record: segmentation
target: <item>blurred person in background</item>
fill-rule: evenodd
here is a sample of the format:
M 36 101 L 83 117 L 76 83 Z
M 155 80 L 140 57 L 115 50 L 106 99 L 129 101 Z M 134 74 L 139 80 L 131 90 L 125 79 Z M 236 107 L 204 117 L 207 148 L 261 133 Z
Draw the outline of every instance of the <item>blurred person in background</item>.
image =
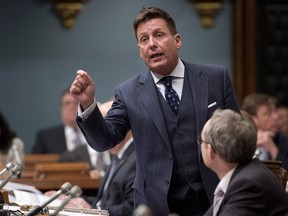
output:
M 134 207 L 134 190 L 132 186 L 133 185 L 136 173 L 136 158 L 134 148 L 132 134 L 130 130 L 122 142 L 109 150 L 111 155 L 112 160 L 106 174 L 102 180 L 99 188 L 96 197 L 89 197 L 85 196 L 73 199 L 68 203 L 67 207 L 73 207 L 77 208 L 81 207 L 86 208 L 100 208 L 104 210 L 108 210 L 110 216 L 127 216 L 132 215 Z
M 282 105 L 281 105 L 277 107 L 276 111 L 278 115 L 278 130 L 281 134 L 282 133 L 288 134 L 288 106 Z
M 36 137 L 35 143 L 32 149 L 32 153 L 55 153 L 60 154 L 66 151 L 71 151 L 78 146 L 86 144 L 86 141 L 82 133 L 78 127 L 76 123 L 75 117 L 77 113 L 77 107 L 78 103 L 76 101 L 72 96 L 69 91 L 69 89 L 65 89 L 61 95 L 61 117 L 62 123 L 58 125 L 43 129 L 38 131 Z
M 106 167 L 110 162 L 109 152 L 107 151 L 100 153 L 94 150 L 88 145 L 86 140 L 83 134 L 80 129 L 77 125 L 76 120 L 78 104 L 67 88 L 62 92 L 61 97 L 61 117 L 62 123 L 58 125 L 43 129 L 38 131 L 35 143 L 32 150 L 32 153 L 45 154 L 60 154 L 60 162 L 86 162 L 90 164 L 92 169 L 99 169 L 103 176 L 106 168 Z M 72 152 L 72 157 L 71 158 L 69 152 Z
M 134 207 L 134 190 L 132 186 L 133 185 L 136 173 L 136 157 L 134 149 L 133 138 L 130 130 L 123 141 L 111 149 L 109 151 L 111 155 L 111 163 L 107 170 L 106 174 L 102 179 L 99 188 L 97 192 L 97 196 L 84 196 L 72 199 L 65 207 L 82 208 L 93 208 L 95 209 L 100 208 L 103 210 L 108 210 L 110 216 L 128 216 L 132 214 Z M 49 191 L 44 194 L 51 197 L 56 191 Z M 59 199 L 65 199 L 68 195 L 62 195 Z
M 254 155 L 261 160 L 274 160 L 281 161 L 284 168 L 288 169 L 288 135 L 279 132 L 277 123 L 278 117 L 276 110 L 277 99 L 272 96 L 266 94 L 258 93 L 252 93 L 244 98 L 242 105 L 242 110 L 246 112 L 251 115 L 256 125 L 258 131 L 257 136 L 257 149 Z
M 91 168 L 90 174 L 91 178 L 99 179 L 97 178 L 102 177 L 103 177 L 107 168 L 107 167 L 110 163 L 110 156 L 109 151 L 102 152 L 98 152 L 91 147 L 87 144 L 86 145 L 82 145 L 75 148 L 74 150 L 65 152 L 60 155 L 59 162 L 86 162 L 90 164 L 92 169 Z M 113 100 L 110 100 L 106 102 L 99 105 L 99 107 L 101 114 L 105 117 L 112 104 Z
M 3 166 L 4 165 L 10 162 L 13 162 L 21 166 L 23 166 L 24 151 L 24 143 L 10 127 L 8 122 L 5 118 L 1 112 L 0 114 L 0 162 Z

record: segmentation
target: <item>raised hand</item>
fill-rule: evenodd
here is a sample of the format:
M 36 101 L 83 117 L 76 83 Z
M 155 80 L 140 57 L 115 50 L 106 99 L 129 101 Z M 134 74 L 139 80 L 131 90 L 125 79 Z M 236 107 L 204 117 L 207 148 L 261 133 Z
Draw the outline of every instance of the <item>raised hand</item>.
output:
M 90 105 L 91 106 L 94 101 L 95 93 L 95 88 L 93 79 L 90 77 L 88 73 L 82 70 L 78 70 L 76 73 L 76 77 L 72 84 L 70 88 L 70 92 L 73 96 L 80 104 L 83 111 L 87 109 Z

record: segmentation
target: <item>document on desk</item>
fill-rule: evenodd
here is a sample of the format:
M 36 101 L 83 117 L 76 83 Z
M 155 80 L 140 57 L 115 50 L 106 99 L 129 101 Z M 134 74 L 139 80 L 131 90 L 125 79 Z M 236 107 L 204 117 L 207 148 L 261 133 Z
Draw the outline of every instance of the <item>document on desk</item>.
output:
M 67 207 L 69 208 L 63 208 L 65 209 L 61 211 L 60 210 L 59 215 L 64 216 L 80 216 L 78 215 L 85 216 L 96 216 L 94 215 L 101 216 L 109 216 L 109 214 L 107 210 L 95 209 L 77 208 L 71 208 Z M 52 212 L 54 211 L 53 207 L 48 210 Z
M 31 205 L 35 206 L 36 205 L 40 205 L 48 200 L 50 197 L 42 194 L 38 194 L 20 190 L 15 190 L 13 191 L 14 195 L 14 198 L 13 203 L 14 203 L 20 206 L 21 205 Z M 53 206 L 56 207 L 60 205 L 61 205 L 62 201 L 60 199 L 56 199 L 50 203 L 49 206 Z M 10 201 L 10 198 L 9 199 Z
M 19 190 L 32 192 L 37 194 L 41 194 L 43 193 L 34 187 L 34 186 L 23 184 L 11 182 L 9 182 L 4 186 L 3 190 L 4 189 L 8 191 Z M 0 180 L 0 184 L 2 181 L 3 180 Z

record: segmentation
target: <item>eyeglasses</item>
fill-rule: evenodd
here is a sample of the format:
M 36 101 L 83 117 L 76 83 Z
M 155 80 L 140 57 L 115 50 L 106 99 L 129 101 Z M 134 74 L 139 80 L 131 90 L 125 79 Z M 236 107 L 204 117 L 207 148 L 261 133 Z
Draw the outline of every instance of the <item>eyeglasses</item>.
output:
M 197 143 L 200 147 L 202 144 L 202 143 L 209 144 L 211 143 L 206 142 L 208 141 L 202 140 L 200 136 L 198 136 L 196 137 L 197 141 Z
M 200 147 L 202 144 L 203 143 L 204 143 L 208 145 L 210 145 L 214 152 L 216 152 L 214 146 L 210 143 L 204 140 L 202 140 L 200 136 L 198 136 L 196 137 L 197 141 L 197 143 Z

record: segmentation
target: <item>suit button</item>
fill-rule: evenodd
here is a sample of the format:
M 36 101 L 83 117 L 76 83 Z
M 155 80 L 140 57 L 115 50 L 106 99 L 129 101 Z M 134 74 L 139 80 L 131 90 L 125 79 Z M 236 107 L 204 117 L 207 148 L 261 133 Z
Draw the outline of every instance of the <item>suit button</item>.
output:
M 165 184 L 168 185 L 169 185 L 169 181 L 167 180 L 165 180 Z
M 173 158 L 171 154 L 169 154 L 168 158 L 169 156 L 169 160 L 172 160 Z

